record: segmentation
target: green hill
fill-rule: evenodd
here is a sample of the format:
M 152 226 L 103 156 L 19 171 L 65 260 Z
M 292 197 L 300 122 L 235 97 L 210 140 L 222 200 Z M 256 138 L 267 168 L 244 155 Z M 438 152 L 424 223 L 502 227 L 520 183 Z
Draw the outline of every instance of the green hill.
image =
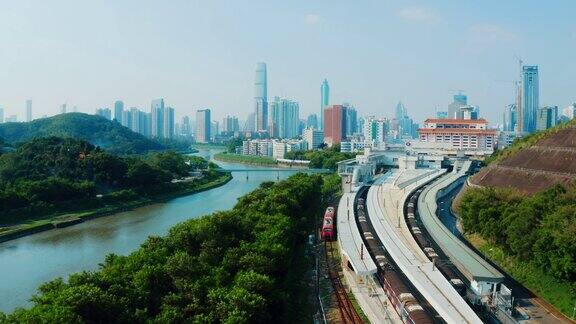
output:
M 165 147 L 159 143 L 149 139 L 142 135 L 134 132 L 118 123 L 99 116 L 80 113 L 68 113 L 47 118 L 35 120 L 31 122 L 21 123 L 8 123 L 0 124 L 0 136 L 6 143 L 17 143 L 27 141 L 35 138 L 52 136 L 63 137 L 70 137 L 87 141 L 94 145 L 104 148 L 108 151 L 117 154 L 131 154 L 144 153 L 153 150 L 161 150 Z

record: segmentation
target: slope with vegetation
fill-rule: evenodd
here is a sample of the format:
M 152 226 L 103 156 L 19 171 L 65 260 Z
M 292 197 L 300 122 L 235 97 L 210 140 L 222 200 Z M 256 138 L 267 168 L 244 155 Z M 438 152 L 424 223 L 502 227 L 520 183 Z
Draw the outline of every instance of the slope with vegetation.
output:
M 54 136 L 67 138 L 67 137 L 79 139 L 87 141 L 94 145 L 107 149 L 109 152 L 117 154 L 138 154 L 158 150 L 163 150 L 165 146 L 155 141 L 149 139 L 140 134 L 136 133 L 114 121 L 111 121 L 103 117 L 81 113 L 68 113 L 46 118 L 38 119 L 31 122 L 21 123 L 6 123 L 0 124 L 0 136 L 6 143 L 15 143 L 24 142 L 36 138 Z
M 576 296 L 576 182 L 576 122 L 574 121 L 548 130 L 536 133 L 516 141 L 511 147 L 497 153 L 487 161 L 488 166 L 484 168 L 470 180 L 475 186 L 467 186 L 456 206 L 467 236 L 476 246 L 501 266 L 517 280 L 556 307 L 565 314 L 571 314 Z
M 21 323 L 51 322 L 66 323 L 86 322 L 91 323 L 238 323 L 295 322 L 309 319 L 308 290 L 306 274 L 312 263 L 305 252 L 308 233 L 313 232 L 315 220 L 321 212 L 322 197 L 332 196 L 339 186 L 339 181 L 324 181 L 320 175 L 298 174 L 276 184 L 269 182 L 264 183 L 256 190 L 242 197 L 233 209 L 185 222 L 173 227 L 165 237 L 150 237 L 139 249 L 128 256 L 109 255 L 98 270 L 71 275 L 67 282 L 57 279 L 41 286 L 30 309 L 19 309 L 9 315 L 0 315 L 0 322 Z
M 120 205 L 124 206 L 131 201 L 142 202 L 171 193 L 184 193 L 226 176 L 213 169 L 217 167 L 198 157 L 188 157 L 172 152 L 156 153 L 141 157 L 120 157 L 109 153 L 85 141 L 67 138 L 50 137 L 36 139 L 18 146 L 15 151 L 0 155 L 0 224 L 11 225 L 42 218 L 59 213 Z M 172 180 L 188 177 L 193 170 L 206 170 L 200 178 L 192 181 L 173 183 Z

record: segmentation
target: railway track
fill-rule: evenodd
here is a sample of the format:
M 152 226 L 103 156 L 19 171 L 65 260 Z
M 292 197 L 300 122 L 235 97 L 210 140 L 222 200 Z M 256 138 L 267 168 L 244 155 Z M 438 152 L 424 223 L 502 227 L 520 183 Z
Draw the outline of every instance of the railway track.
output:
M 331 242 L 325 241 L 325 247 L 327 271 L 335 293 L 341 318 L 343 323 L 361 324 L 363 321 L 358 314 L 351 301 L 342 282 L 341 282 L 337 265 L 334 264 L 335 256 Z

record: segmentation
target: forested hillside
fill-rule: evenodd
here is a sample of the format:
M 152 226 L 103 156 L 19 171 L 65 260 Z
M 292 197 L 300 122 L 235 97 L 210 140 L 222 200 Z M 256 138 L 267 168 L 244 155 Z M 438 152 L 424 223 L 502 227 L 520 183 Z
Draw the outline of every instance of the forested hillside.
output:
M 42 285 L 30 309 L 20 309 L 5 318 L 0 313 L 0 322 L 33 323 L 145 323 L 278 323 L 307 321 L 308 286 L 305 277 L 310 264 L 305 253 L 307 235 L 313 231 L 315 218 L 321 215 L 321 199 L 330 195 L 339 188 L 339 181 L 324 181 L 320 175 L 298 174 L 276 184 L 269 182 L 261 184 L 260 188 L 242 197 L 233 209 L 182 223 L 172 228 L 166 237 L 150 237 L 139 249 L 128 256 L 109 255 L 97 271 L 73 274 L 66 283 L 61 278 Z
M 140 195 L 149 195 L 174 189 L 175 185 L 170 183 L 172 179 L 188 176 L 190 171 L 197 169 L 206 169 L 209 163 L 198 157 L 187 157 L 171 152 L 157 153 L 141 157 L 120 157 L 109 153 L 85 141 L 68 138 L 49 137 L 36 139 L 22 144 L 13 151 L 0 155 L 0 224 L 18 223 L 22 218 L 83 207 L 90 208 L 117 201 L 128 201 Z M 216 174 L 207 174 L 207 178 L 216 177 Z
M 104 148 L 111 153 L 120 154 L 130 154 L 145 153 L 149 151 L 160 150 L 164 149 L 163 145 L 155 141 L 149 139 L 140 134 L 136 133 L 114 121 L 109 120 L 100 116 L 92 115 L 81 113 L 67 113 L 23 123 L 6 123 L 0 124 L 0 138 L 3 138 L 5 142 L 15 144 L 13 143 L 24 142 L 35 138 L 52 136 L 63 137 L 68 137 L 87 141 L 94 145 Z

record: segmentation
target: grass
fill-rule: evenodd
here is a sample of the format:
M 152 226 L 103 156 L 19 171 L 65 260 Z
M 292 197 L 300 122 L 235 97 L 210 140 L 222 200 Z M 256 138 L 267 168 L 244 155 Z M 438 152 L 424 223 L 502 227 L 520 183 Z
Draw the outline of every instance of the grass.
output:
M 466 239 L 489 258 L 500 266 L 515 279 L 537 295 L 550 303 L 567 316 L 571 316 L 573 311 L 574 303 L 576 299 L 576 295 L 572 290 L 574 287 L 569 283 L 560 281 L 547 274 L 539 267 L 530 262 L 522 262 L 506 254 L 506 252 L 499 247 L 485 240 L 476 234 L 467 234 Z
M 277 163 L 273 158 L 260 156 L 243 155 L 228 153 L 222 152 L 224 153 L 218 153 L 213 156 L 215 160 L 227 162 L 245 163 L 249 164 L 266 165 L 276 165 Z

